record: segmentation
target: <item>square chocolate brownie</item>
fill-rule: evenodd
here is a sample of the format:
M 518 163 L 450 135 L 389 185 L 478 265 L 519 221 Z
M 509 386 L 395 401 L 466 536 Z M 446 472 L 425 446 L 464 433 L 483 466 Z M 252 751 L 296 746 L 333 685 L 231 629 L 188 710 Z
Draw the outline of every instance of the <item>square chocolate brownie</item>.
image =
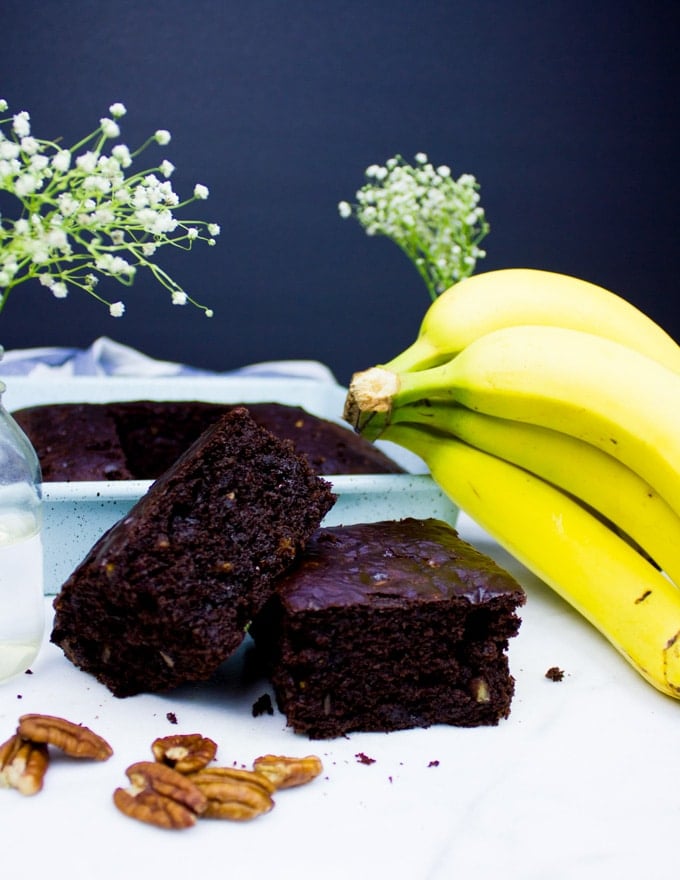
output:
M 505 570 L 461 538 L 453 528 L 440 520 L 405 520 L 321 528 L 311 537 L 304 554 L 278 581 L 276 592 L 250 630 L 269 668 L 279 708 L 286 715 L 289 726 L 313 739 L 335 737 L 353 731 L 388 731 L 443 723 L 462 726 L 495 725 L 509 714 L 514 687 L 507 656 L 508 640 L 517 634 L 521 622 L 515 610 L 525 602 L 524 590 Z

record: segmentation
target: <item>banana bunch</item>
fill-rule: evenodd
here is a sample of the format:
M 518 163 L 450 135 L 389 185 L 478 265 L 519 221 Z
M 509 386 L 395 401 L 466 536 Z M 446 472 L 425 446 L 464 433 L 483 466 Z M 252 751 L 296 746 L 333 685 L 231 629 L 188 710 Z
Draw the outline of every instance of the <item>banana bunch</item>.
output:
M 617 295 L 582 280 L 540 270 L 508 269 L 472 276 L 438 297 L 426 314 L 415 343 L 388 363 L 353 375 L 343 415 L 366 438 L 392 440 L 420 456 L 443 491 L 498 542 L 588 619 L 654 688 L 680 699 L 680 346 L 653 321 Z

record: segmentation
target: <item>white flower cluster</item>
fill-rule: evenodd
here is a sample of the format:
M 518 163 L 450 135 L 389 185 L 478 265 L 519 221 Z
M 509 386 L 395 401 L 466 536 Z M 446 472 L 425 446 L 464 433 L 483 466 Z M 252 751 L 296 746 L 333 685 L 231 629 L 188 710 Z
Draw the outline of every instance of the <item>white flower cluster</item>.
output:
M 175 168 L 166 158 L 155 168 L 126 175 L 135 158 L 152 143 L 163 146 L 170 142 L 170 132 L 160 129 L 134 152 L 120 142 L 105 153 L 107 143 L 120 137 L 119 119 L 127 112 L 123 104 L 114 102 L 109 109 L 110 116 L 100 119 L 99 127 L 70 150 L 32 136 L 29 115 L 25 110 L 0 120 L 0 189 L 16 197 L 21 209 L 16 220 L 0 217 L 0 312 L 14 286 L 35 277 L 58 298 L 66 297 L 71 287 L 81 288 L 109 307 L 110 315 L 120 318 L 126 309 L 122 302 L 109 302 L 94 289 L 103 275 L 131 286 L 138 268 L 146 268 L 169 291 L 172 304 L 192 303 L 210 317 L 213 311 L 195 301 L 150 259 L 161 246 L 169 244 L 189 250 L 197 239 L 213 245 L 220 232 L 219 224 L 200 221 L 183 222 L 174 213 L 192 202 L 208 198 L 208 187 L 196 183 L 192 197 L 181 201 L 168 181 Z M 0 115 L 8 111 L 7 101 L 0 99 Z
M 455 180 L 448 165 L 435 167 L 423 152 L 415 155 L 415 166 L 408 165 L 398 154 L 383 165 L 371 165 L 365 172 L 367 182 L 356 194 L 356 204 L 341 200 L 338 207 L 341 218 L 355 216 L 368 235 L 383 235 L 394 241 L 414 263 L 424 281 L 433 300 L 446 289 L 473 272 L 477 261 L 487 254 L 478 246 L 490 229 L 479 201 L 479 187 L 474 176 L 465 173 Z

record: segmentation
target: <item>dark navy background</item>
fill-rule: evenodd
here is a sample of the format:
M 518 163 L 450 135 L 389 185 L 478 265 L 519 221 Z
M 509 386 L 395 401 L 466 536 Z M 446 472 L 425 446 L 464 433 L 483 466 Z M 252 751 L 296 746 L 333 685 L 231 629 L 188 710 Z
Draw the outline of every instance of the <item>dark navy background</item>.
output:
M 484 242 L 489 254 L 478 269 L 525 265 L 579 275 L 624 294 L 680 339 L 676 266 L 679 197 L 676 126 L 678 103 L 678 2 L 543 0 L 539 2 L 338 0 L 143 0 L 0 0 L 0 92 L 13 110 L 28 109 L 36 137 L 62 137 L 69 144 L 94 127 L 115 100 L 127 105 L 122 138 L 132 148 L 157 128 L 169 128 L 174 140 L 147 160 L 169 158 L 177 167 L 172 185 L 183 196 L 199 181 L 210 187 L 211 199 L 198 205 L 202 215 L 221 224 L 222 235 L 216 248 L 199 247 L 191 254 L 161 251 L 158 258 L 182 286 L 215 309 L 215 318 L 167 303 L 164 290 L 140 273 L 132 290 L 110 283 L 108 298 L 126 301 L 126 317 L 111 319 L 104 307 L 76 292 L 61 302 L 32 282 L 15 290 L 0 320 L 0 341 L 8 348 L 48 345 L 85 346 L 102 334 L 155 355 L 221 371 L 265 359 L 312 358 L 326 362 L 344 383 L 353 371 L 391 357 L 411 341 L 430 299 L 414 269 L 391 241 L 368 238 L 355 221 L 340 220 L 336 204 L 355 195 L 366 165 L 425 150 L 434 162 L 477 175 L 492 232 Z

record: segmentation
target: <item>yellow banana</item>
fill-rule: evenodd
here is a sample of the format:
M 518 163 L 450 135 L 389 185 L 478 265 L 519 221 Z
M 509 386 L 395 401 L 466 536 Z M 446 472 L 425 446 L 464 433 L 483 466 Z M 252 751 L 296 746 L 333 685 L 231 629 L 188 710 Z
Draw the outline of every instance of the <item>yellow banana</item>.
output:
M 402 423 L 388 425 L 383 436 L 422 456 L 439 486 L 462 509 L 510 553 L 559 594 L 596 627 L 650 684 L 669 695 L 680 699 L 680 592 L 667 578 L 585 508 L 558 489 L 526 471 L 457 440 L 437 435 L 420 425 Z
M 368 430 L 372 411 L 385 412 L 421 400 L 447 400 L 487 414 L 548 427 L 589 442 L 617 458 L 645 480 L 680 514 L 680 376 L 657 362 L 608 339 L 569 329 L 540 326 L 520 326 L 494 331 L 474 341 L 457 356 L 441 366 L 422 371 L 396 374 L 378 367 L 355 376 L 350 384 L 345 413 L 360 431 Z
M 622 297 L 587 281 L 558 273 L 533 269 L 509 268 L 474 275 L 454 285 L 436 299 L 425 314 L 416 341 L 403 352 L 383 366 L 396 372 L 429 368 L 451 359 L 473 341 L 488 332 L 510 326 L 532 324 L 570 328 L 604 336 L 658 360 L 671 369 L 680 372 L 680 346 L 654 321 Z
M 660 566 L 675 583 L 680 585 L 680 517 L 653 488 L 636 473 L 613 457 L 594 446 L 576 438 L 548 428 L 486 415 L 459 406 L 435 403 L 431 405 L 409 405 L 398 408 L 392 413 L 393 423 L 407 422 L 420 424 L 453 436 L 472 446 L 525 469 L 575 497 L 614 524 Z

